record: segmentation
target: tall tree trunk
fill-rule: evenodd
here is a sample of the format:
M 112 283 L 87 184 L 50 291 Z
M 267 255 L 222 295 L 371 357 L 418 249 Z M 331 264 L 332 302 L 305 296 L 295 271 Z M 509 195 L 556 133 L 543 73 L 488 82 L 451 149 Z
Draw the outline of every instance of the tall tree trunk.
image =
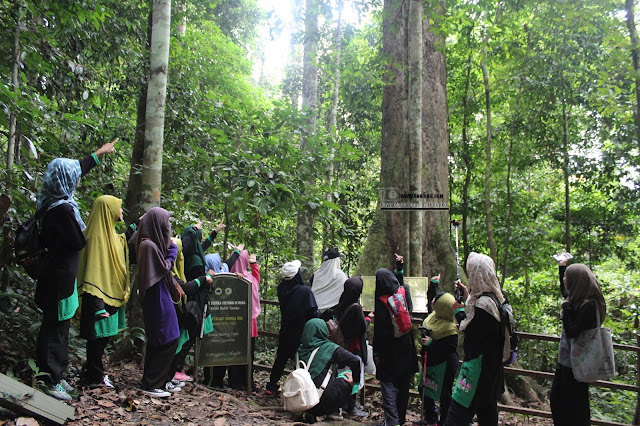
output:
M 424 74 L 422 103 L 422 192 L 432 194 L 442 194 L 446 197 L 443 201 L 449 204 L 448 175 L 449 139 L 446 82 L 446 63 L 444 51 L 444 40 L 437 29 L 445 14 L 440 2 L 430 1 L 425 4 L 425 10 L 429 10 L 429 15 L 424 17 L 422 26 L 423 40 L 423 70 Z M 431 276 L 441 272 L 445 283 L 453 283 L 456 273 L 455 255 L 449 236 L 448 211 L 428 211 L 424 214 L 423 231 L 422 276 Z M 461 275 L 466 275 L 461 270 Z
M 129 223 L 133 222 L 143 214 L 144 210 L 141 203 L 142 195 L 142 171 L 145 141 L 146 102 L 147 98 L 148 79 L 140 86 L 140 91 L 138 97 L 137 107 L 136 126 L 134 136 L 134 142 L 130 164 L 130 171 L 125 202 L 127 214 L 125 220 Z M 146 43 L 146 51 L 150 55 L 152 19 L 152 10 L 150 10 L 148 16 L 148 21 Z M 148 70 L 149 63 L 146 61 L 144 73 L 148 78 Z
M 511 177 L 513 157 L 513 148 L 514 142 L 519 126 L 519 110 L 521 97 L 523 89 L 522 76 L 519 80 L 518 91 L 510 128 L 506 183 L 508 211 L 507 216 L 504 249 L 501 276 L 501 286 L 503 286 L 506 278 L 509 251 L 511 226 L 513 214 L 513 203 L 511 187 Z M 525 55 L 525 60 L 528 56 L 530 51 L 530 34 L 527 30 L 527 49 Z
M 571 252 L 571 241 L 570 226 L 571 222 L 570 199 L 569 170 L 569 134 L 569 125 L 570 105 L 568 112 L 567 103 L 567 95 L 568 97 L 567 83 L 564 77 L 564 69 L 560 68 L 560 81 L 562 93 L 562 138 L 563 172 L 565 195 L 565 248 L 567 252 Z M 566 29 L 563 39 L 563 51 L 566 51 L 567 42 Z
M 328 181 L 329 191 L 327 195 L 327 201 L 333 202 L 333 188 L 335 145 L 337 142 L 337 109 L 339 97 L 340 71 L 341 44 L 342 38 L 342 34 L 341 30 L 342 20 L 343 0 L 338 0 L 338 17 L 334 45 L 335 52 L 334 71 L 334 81 L 332 99 L 332 105 L 329 120 L 327 126 L 327 131 L 331 136 L 330 140 L 331 144 L 328 171 Z M 323 238 L 323 252 L 327 250 L 332 244 L 332 229 L 331 222 L 328 220 L 324 227 Z
M 164 121 L 170 40 L 171 0 L 153 0 L 153 6 L 150 63 L 150 76 L 147 94 L 145 129 L 145 144 L 142 174 L 142 204 L 145 210 L 160 204 L 161 196 L 162 164 Z
M 567 252 L 571 252 L 571 241 L 570 226 L 571 222 L 570 199 L 569 168 L 568 124 L 569 119 L 567 109 L 566 100 L 563 93 L 562 106 L 562 136 L 563 158 L 563 172 L 565 195 L 565 248 Z
M 409 85 L 407 57 L 408 39 L 407 21 L 410 5 L 400 0 L 385 0 L 383 18 L 383 55 L 390 60 L 384 77 L 381 161 L 381 193 L 393 188 L 408 193 L 409 171 L 409 129 L 407 125 Z M 434 192 L 445 196 L 444 202 L 448 202 L 448 146 L 445 55 L 439 50 L 443 44 L 442 38 L 431 31 L 429 21 L 441 19 L 442 12 L 435 4 L 425 10 L 432 10 L 432 16 L 425 17 L 422 23 L 423 45 L 422 133 L 422 191 L 428 193 Z M 356 270 L 356 274 L 372 275 L 381 266 L 393 267 L 393 253 L 407 253 L 409 222 L 403 212 L 377 210 Z M 443 272 L 443 282 L 451 281 L 455 274 L 455 256 L 448 236 L 447 213 L 440 211 L 429 211 L 424 214 L 422 245 L 422 276 Z
M 183 0 L 176 7 L 178 13 L 183 15 L 181 16 L 180 22 L 176 27 L 176 33 L 181 36 L 184 36 L 186 33 L 187 20 L 186 15 L 186 2 Z
M 132 152 L 129 178 L 125 202 L 127 213 L 126 221 L 130 223 L 134 221 L 144 213 L 144 209 L 141 203 L 142 195 L 142 169 L 144 153 L 145 139 L 145 126 L 147 87 L 145 84 L 140 90 L 137 106 L 137 119 Z
M 640 69 L 640 43 L 637 32 L 634 15 L 635 13 L 635 5 L 634 0 L 625 0 L 625 9 L 627 16 L 626 23 L 629 33 L 631 45 L 631 53 L 634 71 L 636 106 L 634 111 L 634 115 L 636 124 L 636 137 L 639 150 L 640 150 Z
M 298 47 L 300 35 L 304 30 L 303 27 L 304 21 L 302 17 L 303 11 L 303 2 L 306 0 L 293 0 L 291 7 L 291 13 L 293 17 L 289 50 L 289 56 L 290 60 L 287 72 L 287 75 L 291 75 L 295 80 L 283 89 L 283 95 L 288 98 L 292 106 L 296 107 L 299 105 L 300 91 L 300 81 L 298 77 L 299 63 L 297 59 L 298 57 Z
M 423 160 L 422 156 L 423 134 L 422 120 L 423 110 L 423 40 L 422 23 L 423 9 L 421 0 L 410 0 L 408 20 L 408 61 L 409 66 L 408 75 L 409 79 L 408 114 L 409 172 L 409 191 L 414 194 L 422 194 Z M 418 210 L 409 212 L 409 240 L 408 263 L 406 267 L 409 276 L 422 276 L 422 269 L 423 211 Z
M 306 0 L 303 69 L 302 105 L 303 111 L 306 116 L 307 134 L 301 138 L 300 149 L 303 155 L 307 154 L 309 147 L 309 136 L 313 137 L 316 132 L 317 86 L 317 46 L 319 35 L 318 26 L 319 0 Z M 302 274 L 305 281 L 309 280 L 314 269 L 314 216 L 311 210 L 305 206 L 298 211 L 297 238 L 297 254 L 302 262 L 303 267 Z M 308 176 L 312 174 L 301 168 L 301 172 L 305 177 L 307 187 L 312 187 L 314 183 L 313 179 Z
M 473 27 L 469 25 L 467 36 L 467 42 L 469 50 L 466 67 L 465 89 L 462 101 L 463 109 L 462 134 L 462 158 L 465 169 L 465 175 L 462 193 L 462 229 L 463 255 L 462 268 L 465 264 L 470 253 L 468 235 L 469 188 L 471 183 L 472 167 L 469 138 L 468 137 L 469 121 L 471 113 L 469 110 L 469 97 L 470 83 L 472 64 L 471 38 Z
M 18 77 L 20 65 L 20 53 L 21 49 L 20 44 L 21 25 L 20 20 L 20 2 L 16 0 L 15 9 L 15 27 L 12 60 L 12 77 L 11 82 L 14 93 L 19 93 L 19 79 Z M 16 148 L 20 143 L 16 143 L 17 125 L 17 112 L 12 108 L 10 115 L 9 131 L 6 163 L 7 167 L 7 171 L 9 178 L 8 187 L 12 188 L 13 176 L 12 170 L 13 168 Z
M 481 64 L 485 94 L 486 122 L 486 161 L 485 170 L 484 191 L 485 223 L 487 230 L 487 241 L 491 257 L 495 263 L 497 256 L 497 248 L 493 234 L 491 208 L 490 192 L 491 164 L 492 127 L 491 126 L 491 112 L 490 91 L 488 69 L 486 62 L 487 53 L 486 46 Z

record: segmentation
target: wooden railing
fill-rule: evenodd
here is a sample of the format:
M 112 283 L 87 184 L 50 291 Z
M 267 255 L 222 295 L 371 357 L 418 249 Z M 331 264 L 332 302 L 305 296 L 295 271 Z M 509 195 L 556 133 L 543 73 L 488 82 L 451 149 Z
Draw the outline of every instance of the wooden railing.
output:
M 636 353 L 637 378 L 635 385 L 624 383 L 605 381 L 597 381 L 589 385 L 615 390 L 636 392 L 637 396 L 634 417 L 632 425 L 640 425 L 640 335 L 636 334 L 637 343 L 636 346 L 619 344 L 614 343 L 614 350 L 619 351 L 630 351 Z M 498 404 L 499 410 L 529 416 L 536 417 L 551 418 L 551 412 L 523 407 Z M 555 373 L 529 370 L 513 367 L 504 367 L 505 374 L 510 374 L 535 378 L 540 379 L 553 379 Z M 521 340 L 529 340 L 555 342 L 560 342 L 560 336 L 545 335 L 532 333 L 519 332 L 518 334 Z M 263 330 L 259 330 L 259 336 L 263 336 L 266 338 L 278 338 L 278 333 L 266 331 L 266 312 L 264 312 Z M 591 424 L 596 425 L 624 425 L 626 424 L 616 422 L 597 419 L 591 419 Z M 276 301 L 261 300 L 261 304 L 264 305 L 266 310 L 268 306 L 277 306 L 280 304 Z M 365 384 L 364 386 L 377 392 L 380 388 L 379 385 L 371 384 Z M 270 370 L 271 366 L 255 364 L 255 368 Z M 410 392 L 416 396 L 420 396 L 416 391 Z M 419 322 L 416 318 L 414 322 Z

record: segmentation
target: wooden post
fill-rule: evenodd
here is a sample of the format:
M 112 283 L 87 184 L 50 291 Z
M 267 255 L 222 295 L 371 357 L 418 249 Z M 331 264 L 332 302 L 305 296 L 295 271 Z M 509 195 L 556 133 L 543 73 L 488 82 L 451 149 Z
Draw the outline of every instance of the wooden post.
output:
M 639 390 L 637 398 L 635 412 L 633 421 L 632 425 L 640 425 L 640 392 Z M 640 335 L 638 334 L 639 320 L 637 312 L 634 321 L 634 332 L 636 335 L 636 345 L 640 347 Z M 640 352 L 636 352 L 637 374 L 636 385 L 640 387 Z

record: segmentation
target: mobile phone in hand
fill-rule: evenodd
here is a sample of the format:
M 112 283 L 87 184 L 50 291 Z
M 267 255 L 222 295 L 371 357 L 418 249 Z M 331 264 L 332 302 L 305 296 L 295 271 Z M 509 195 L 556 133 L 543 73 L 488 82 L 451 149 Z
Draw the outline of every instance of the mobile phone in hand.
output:
M 555 260 L 559 262 L 563 260 L 570 259 L 574 258 L 573 257 L 570 253 L 566 252 L 562 252 L 564 253 L 559 253 L 552 256 Z

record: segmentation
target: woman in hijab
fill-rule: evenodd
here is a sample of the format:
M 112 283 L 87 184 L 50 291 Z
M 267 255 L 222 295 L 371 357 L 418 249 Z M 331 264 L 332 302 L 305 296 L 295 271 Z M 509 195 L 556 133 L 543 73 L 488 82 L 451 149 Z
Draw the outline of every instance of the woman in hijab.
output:
M 288 359 L 293 358 L 299 346 L 304 325 L 309 319 L 317 317 L 317 305 L 313 294 L 310 288 L 305 286 L 299 271 L 301 263 L 298 259 L 284 264 L 281 270 L 283 278 L 277 288 L 277 292 L 281 316 L 281 320 L 276 358 L 271 371 L 269 380 L 264 391 L 268 395 L 276 395 L 279 390 L 279 382 Z
M 203 241 L 202 229 L 200 224 L 191 225 L 186 228 L 181 235 L 185 264 L 184 268 L 186 279 L 191 280 L 195 279 L 205 274 L 205 266 L 206 264 L 204 252 L 208 250 L 219 232 L 226 226 L 221 222 L 213 232 Z
M 346 280 L 344 284 L 344 290 L 335 309 L 335 315 L 344 338 L 345 347 L 348 351 L 357 356 L 366 364 L 367 356 L 366 332 L 372 319 L 369 316 L 365 317 L 362 307 L 359 302 L 363 287 L 363 281 L 361 277 L 355 276 Z M 356 403 L 355 393 L 353 397 L 344 408 L 348 415 L 360 417 L 365 417 L 369 415 L 364 409 Z
M 330 378 L 325 386 L 319 402 L 316 406 L 304 413 L 303 420 L 308 423 L 315 423 L 317 416 L 330 415 L 330 420 L 342 420 L 338 410 L 349 402 L 352 394 L 357 392 L 360 379 L 360 361 L 356 356 L 329 340 L 326 322 L 318 318 L 314 318 L 305 323 L 301 339 L 301 344 L 297 351 L 298 359 L 308 363 L 312 353 L 317 349 L 308 371 L 317 388 L 321 388 L 328 374 Z M 339 369 L 330 375 L 329 370 L 334 364 Z
M 259 267 L 256 261 L 256 254 L 249 255 L 247 250 L 242 250 L 238 259 L 232 266 L 230 270 L 231 273 L 241 274 L 244 278 L 251 282 L 252 290 L 252 300 L 251 347 L 251 376 L 253 379 L 253 361 L 255 346 L 255 341 L 258 335 L 257 318 L 261 311 L 259 291 L 260 276 Z M 229 367 L 229 380 L 231 388 L 239 390 L 246 390 L 247 366 L 233 366 Z M 250 271 L 246 270 L 250 266 Z M 254 383 L 252 378 L 251 383 Z
M 551 389 L 550 400 L 553 421 L 555 425 L 590 425 L 590 412 L 588 383 L 578 382 L 574 377 L 571 365 L 570 353 L 571 348 L 569 339 L 577 337 L 582 331 L 597 328 L 597 315 L 602 323 L 606 315 L 606 304 L 601 289 L 593 272 L 585 264 L 573 264 L 567 267 L 566 259 L 559 262 L 560 291 L 564 299 L 561 315 L 563 326 L 558 356 L 558 361 Z
M 217 273 L 229 273 L 229 266 L 226 262 L 222 263 L 220 255 L 217 253 L 212 254 L 206 254 L 205 259 L 206 268 L 213 270 Z
M 122 220 L 122 200 L 109 195 L 104 195 L 96 199 L 88 219 L 84 233 L 87 243 L 80 255 L 78 274 L 78 292 L 81 297 L 80 322 L 80 336 L 87 340 L 85 372 L 89 385 L 93 387 L 102 386 L 109 388 L 114 387 L 108 376 L 104 374 L 102 357 L 110 338 L 126 327 L 125 307 L 130 295 L 128 238 L 136 228 L 128 227 L 127 234 L 116 234 L 115 223 Z
M 43 269 L 47 272 L 38 279 L 35 297 L 35 302 L 42 311 L 42 320 L 37 341 L 36 362 L 40 372 L 49 374 L 41 377 L 45 384 L 44 391 L 55 398 L 63 400 L 71 400 L 69 393 L 73 389 L 62 377 L 69 363 L 68 340 L 70 320 L 74 315 L 79 304 L 76 286 L 76 279 L 81 249 L 85 246 L 86 240 L 83 231 L 86 227 L 81 217 L 78 206 L 74 198 L 74 192 L 81 178 L 99 163 L 99 158 L 106 153 L 113 153 L 116 140 L 104 145 L 95 152 L 81 161 L 59 157 L 49 163 L 42 180 L 42 187 L 37 199 L 37 211 L 44 211 L 41 220 L 41 237 L 48 253 L 43 259 Z
M 411 379 L 418 369 L 414 339 L 412 331 L 400 337 L 394 337 L 394 329 L 390 312 L 385 303 L 381 300 L 381 296 L 390 296 L 397 292 L 400 286 L 399 282 L 393 272 L 385 268 L 379 268 L 376 274 L 375 303 L 375 312 L 373 349 L 376 360 L 376 378 L 380 381 L 385 419 L 384 425 L 396 425 L 405 423 Z
M 443 425 L 446 420 L 451 400 L 451 394 L 454 375 L 458 367 L 458 331 L 453 308 L 458 306 L 453 296 L 449 293 L 441 292 L 434 297 L 433 301 L 428 304 L 433 310 L 423 322 L 423 329 L 428 330 L 429 336 L 419 339 L 422 346 L 421 354 L 424 361 L 426 355 L 426 365 L 422 364 L 423 369 L 419 386 L 423 391 L 423 403 L 422 424 L 432 424 Z M 439 411 L 435 405 L 435 400 L 440 400 Z M 438 411 L 440 415 L 438 420 Z
M 336 250 L 332 248 L 324 252 L 322 264 L 311 279 L 311 288 L 318 306 L 321 317 L 326 320 L 333 319 L 333 308 L 338 304 L 340 296 L 343 292 L 344 288 L 344 284 L 347 278 L 345 274 L 340 268 L 340 260 L 341 254 Z
M 180 333 L 175 355 L 172 362 L 171 371 L 174 371 L 172 383 L 180 387 L 184 386 L 184 382 L 190 382 L 194 379 L 184 372 L 184 361 L 199 332 L 201 324 L 196 326 L 190 330 L 184 323 L 184 312 L 189 302 L 196 302 L 198 312 L 203 312 L 207 297 L 208 287 L 212 282 L 213 270 L 208 270 L 206 275 L 203 275 L 193 280 L 187 281 L 184 272 L 184 256 L 182 252 L 182 241 L 177 239 L 178 255 L 172 271 L 175 280 L 181 287 L 186 297 L 185 303 L 175 305 L 177 314 Z M 210 314 L 204 320 L 203 334 L 207 334 L 214 330 Z
M 184 278 L 183 283 L 197 283 L 202 284 L 195 287 L 189 285 L 191 300 L 197 301 L 200 313 L 206 311 L 204 315 L 204 326 L 203 333 L 207 334 L 213 331 L 213 325 L 207 302 L 208 287 L 204 285 L 206 277 L 213 269 L 207 268 L 204 252 L 208 250 L 219 232 L 226 226 L 221 222 L 203 242 L 201 224 L 189 225 L 181 234 L 182 252 L 184 259 Z M 194 345 L 202 327 L 202 319 L 190 330 L 182 329 L 178 352 L 171 366 L 176 369 L 173 379 L 179 382 L 186 381 L 192 381 L 192 377 L 184 373 L 183 369 L 186 356 Z
M 501 303 L 505 302 L 495 271 L 495 265 L 492 259 L 488 256 L 472 252 L 467 259 L 467 268 L 469 289 L 460 283 L 456 283 L 463 291 L 463 297 L 466 301 L 464 310 L 465 316 L 460 325 L 460 330 L 464 332 L 464 361 L 455 385 L 445 425 L 454 425 L 469 424 L 476 413 L 479 425 L 498 425 L 497 399 L 504 391 L 503 367 L 502 363 L 503 345 L 500 329 L 500 313 L 496 303 L 488 293 L 490 293 Z M 459 306 L 456 301 L 454 311 Z
M 174 373 L 170 367 L 178 342 L 179 330 L 177 317 L 169 287 L 173 284 L 171 274 L 177 255 L 177 240 L 171 237 L 170 213 L 159 207 L 153 207 L 140 219 L 136 242 L 136 249 L 138 265 L 138 288 L 143 299 L 143 315 L 146 337 L 146 345 L 144 371 L 140 387 L 143 393 L 157 397 L 169 397 L 170 393 L 181 390 L 170 382 Z

